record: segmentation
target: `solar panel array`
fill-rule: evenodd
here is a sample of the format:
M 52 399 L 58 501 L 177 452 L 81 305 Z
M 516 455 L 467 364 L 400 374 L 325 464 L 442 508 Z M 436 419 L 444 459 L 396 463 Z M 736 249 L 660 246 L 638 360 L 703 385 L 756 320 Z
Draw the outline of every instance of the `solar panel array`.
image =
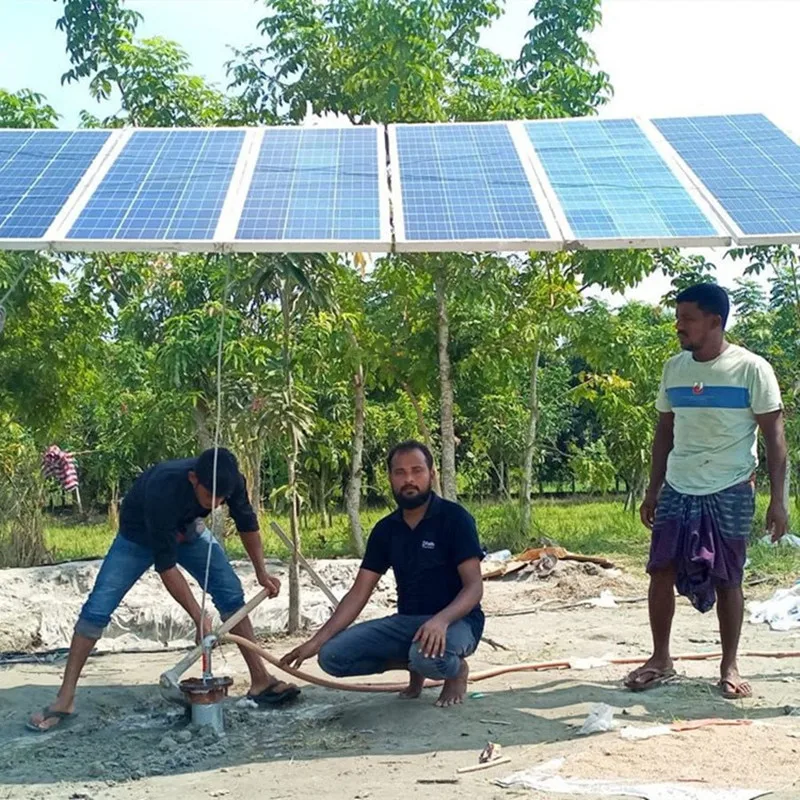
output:
M 42 131 L 20 130 L 16 131 L 0 131 L 0 239 L 38 239 L 44 235 L 97 156 L 110 135 L 108 131 Z
M 579 239 L 663 239 L 718 236 L 717 231 L 634 120 L 590 120 L 527 122 L 525 128 L 573 233 Z
M 91 240 L 129 240 L 152 241 L 175 240 L 212 240 L 244 138 L 243 130 L 195 130 L 135 131 L 95 191 L 68 234 L 68 239 Z
M 546 227 L 521 158 L 506 124 L 400 125 L 393 128 L 397 143 L 398 171 L 405 236 L 408 241 L 437 242 L 520 240 L 545 240 L 553 238 Z
M 662 119 L 643 124 L 633 120 L 592 120 L 396 125 L 377 127 L 83 131 L 0 130 L 0 248 L 144 250 L 165 249 L 226 250 L 491 250 L 711 245 L 729 243 L 800 242 L 800 146 L 761 115 Z
M 378 131 L 374 127 L 299 130 L 287 128 L 265 131 L 254 173 L 240 219 L 237 240 L 312 241 L 347 241 L 364 242 L 380 240 L 381 231 L 380 185 L 382 178 L 378 157 Z
M 660 132 L 707 188 L 744 234 L 750 236 L 800 233 L 800 148 L 784 133 L 762 115 L 738 115 L 653 120 Z

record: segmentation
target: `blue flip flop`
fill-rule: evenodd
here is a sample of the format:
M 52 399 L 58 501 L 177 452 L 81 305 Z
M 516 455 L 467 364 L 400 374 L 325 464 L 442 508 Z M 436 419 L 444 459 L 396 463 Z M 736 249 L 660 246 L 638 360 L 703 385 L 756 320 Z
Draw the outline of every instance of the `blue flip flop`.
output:
M 41 734 L 46 734 L 57 729 L 62 728 L 72 722 L 78 716 L 77 712 L 65 712 L 53 710 L 47 707 L 42 708 L 43 718 L 38 726 L 30 720 L 27 721 L 26 728 L 31 731 Z M 56 719 L 61 720 L 56 724 L 46 728 L 39 727 L 40 725 L 50 719 Z

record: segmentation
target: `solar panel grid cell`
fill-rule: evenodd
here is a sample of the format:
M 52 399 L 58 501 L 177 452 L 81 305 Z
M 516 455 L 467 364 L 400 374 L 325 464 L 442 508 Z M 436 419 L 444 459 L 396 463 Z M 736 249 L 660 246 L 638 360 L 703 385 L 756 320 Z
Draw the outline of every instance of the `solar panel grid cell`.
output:
M 717 231 L 644 133 L 634 120 L 593 120 L 526 122 L 525 128 L 573 233 L 579 239 L 667 239 L 717 236 Z
M 63 206 L 67 201 L 99 153 L 109 136 L 108 131 L 1 131 L 0 136 L 0 239 L 34 239 L 43 237 Z
M 405 236 L 409 241 L 432 241 L 531 240 L 551 238 L 537 204 L 529 181 L 507 125 L 498 124 L 423 125 L 400 125 L 395 128 Z
M 750 236 L 800 233 L 800 147 L 762 115 L 737 115 L 709 117 L 661 119 L 653 121 L 660 132 L 702 182 L 743 233 Z
M 68 234 L 68 238 L 87 240 L 212 240 L 244 137 L 242 130 L 197 129 L 195 130 L 135 131 L 91 197 Z

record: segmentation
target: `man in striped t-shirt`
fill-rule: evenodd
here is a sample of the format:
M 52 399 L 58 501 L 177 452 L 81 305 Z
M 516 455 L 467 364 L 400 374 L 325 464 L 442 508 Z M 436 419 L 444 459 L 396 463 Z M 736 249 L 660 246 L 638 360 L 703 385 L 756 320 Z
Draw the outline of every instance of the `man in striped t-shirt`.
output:
M 626 678 L 626 687 L 639 692 L 664 682 L 675 674 L 669 648 L 671 625 L 675 609 L 674 588 L 704 614 L 716 604 L 723 652 L 719 685 L 724 698 L 751 697 L 752 689 L 738 672 L 737 653 L 744 606 L 741 584 L 755 508 L 755 472 L 757 464 L 757 433 L 760 428 L 765 439 L 771 494 L 765 525 L 777 541 L 788 529 L 785 499 L 786 450 L 780 389 L 771 366 L 764 359 L 725 340 L 724 331 L 730 306 L 726 292 L 714 284 L 699 284 L 683 291 L 677 298 L 677 333 L 683 351 L 666 363 L 656 404 L 660 416 L 654 440 L 650 485 L 640 510 L 643 523 L 653 531 L 648 569 L 650 575 L 649 610 L 655 652 L 649 661 Z

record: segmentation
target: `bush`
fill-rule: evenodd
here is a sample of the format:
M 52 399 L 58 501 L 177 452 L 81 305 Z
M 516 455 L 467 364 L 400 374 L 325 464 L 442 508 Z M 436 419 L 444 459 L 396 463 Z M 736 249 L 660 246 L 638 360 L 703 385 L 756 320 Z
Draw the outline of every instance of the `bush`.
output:
M 44 497 L 44 483 L 41 473 L 38 453 L 33 442 L 22 427 L 15 423 L 6 415 L 0 413 L 0 568 L 33 566 L 49 562 L 50 558 L 45 544 L 43 511 Z

